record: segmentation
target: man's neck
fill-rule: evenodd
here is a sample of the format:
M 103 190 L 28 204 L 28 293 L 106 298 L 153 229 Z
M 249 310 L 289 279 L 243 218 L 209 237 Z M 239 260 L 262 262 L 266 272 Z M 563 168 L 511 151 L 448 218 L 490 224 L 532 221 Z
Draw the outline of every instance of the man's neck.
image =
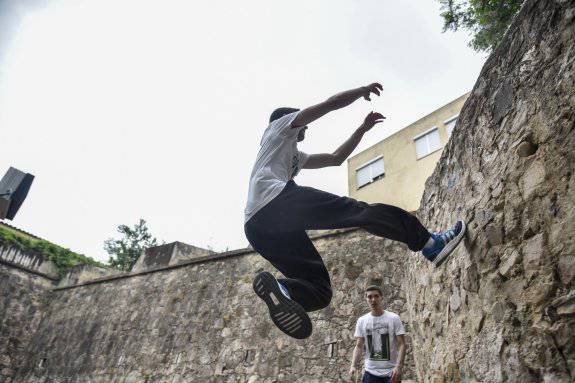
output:
M 376 308 L 378 309 L 373 309 L 371 310 L 371 314 L 374 316 L 379 316 L 383 315 L 384 311 L 384 309 L 382 308 Z

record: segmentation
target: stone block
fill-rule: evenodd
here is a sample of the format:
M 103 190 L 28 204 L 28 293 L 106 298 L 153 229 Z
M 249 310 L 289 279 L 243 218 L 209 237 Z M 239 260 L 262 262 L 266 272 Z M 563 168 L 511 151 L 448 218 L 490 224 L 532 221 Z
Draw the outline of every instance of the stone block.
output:
M 15 370 L 11 368 L 5 368 L 0 371 L 0 377 L 7 379 L 8 378 L 14 377 L 15 373 Z
M 523 256 L 523 266 L 526 277 L 530 278 L 538 272 L 544 256 L 544 238 L 542 233 L 534 236 L 528 240 L 523 244 L 522 252 Z
M 446 383 L 444 374 L 439 371 L 433 371 L 431 375 L 431 379 L 430 382 L 433 383 Z
M 531 285 L 526 289 L 523 295 L 525 303 L 533 305 L 537 307 L 548 301 L 551 298 L 557 287 L 557 283 L 552 275 L 547 274 L 545 275 L 540 275 L 532 281 Z
M 100 267 L 92 265 L 75 265 L 61 278 L 58 284 L 59 287 L 70 286 L 83 283 L 89 281 L 112 275 L 119 274 L 120 271 L 112 269 Z
M 479 283 L 480 277 L 478 273 L 476 264 L 473 264 L 466 268 L 462 278 L 463 288 L 468 291 L 477 293 L 479 289 Z
M 455 312 L 460 308 L 461 304 L 461 298 L 459 289 L 456 287 L 454 287 L 449 301 L 450 309 L 454 312 Z
M 565 285 L 569 285 L 573 279 L 575 275 L 575 256 L 571 255 L 565 255 L 560 258 L 558 262 L 558 271 L 561 281 Z
M 509 299 L 513 303 L 518 306 L 522 306 L 522 297 L 524 292 L 526 288 L 527 283 L 524 278 L 515 278 L 506 281 L 503 285 L 503 291 Z
M 500 263 L 498 270 L 501 275 L 505 276 L 509 276 L 510 270 L 517 264 L 521 261 L 521 256 L 519 252 L 516 248 L 513 248 L 505 251 Z
M 503 339 L 501 325 L 491 326 L 484 326 L 480 333 L 475 337 L 468 354 L 466 358 L 472 371 L 479 381 L 494 382 L 502 382 L 502 366 L 500 358 L 500 353 L 503 343 Z
M 152 269 L 164 267 L 180 263 L 192 259 L 214 254 L 214 252 L 210 250 L 201 248 L 176 241 L 171 243 L 157 246 L 146 249 L 144 253 L 139 257 L 132 269 L 132 272 L 139 272 Z
M 479 333 L 482 329 L 484 322 L 485 318 L 485 314 L 483 312 L 479 312 L 471 315 L 471 317 L 472 327 L 475 332 L 475 333 Z
M 501 226 L 497 224 L 490 224 L 486 226 L 485 230 L 485 234 L 487 238 L 488 243 L 492 246 L 494 246 L 499 245 L 503 243 L 503 231 Z
M 521 189 L 524 200 L 529 200 L 532 195 L 545 180 L 546 173 L 544 165 L 539 161 L 533 161 L 528 167 L 525 171 L 522 177 L 521 182 Z

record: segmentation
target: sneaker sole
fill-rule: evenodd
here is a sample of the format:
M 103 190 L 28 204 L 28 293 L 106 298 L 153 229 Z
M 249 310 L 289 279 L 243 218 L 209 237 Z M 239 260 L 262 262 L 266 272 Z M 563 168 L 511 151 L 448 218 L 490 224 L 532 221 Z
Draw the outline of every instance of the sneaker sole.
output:
M 440 266 L 447 258 L 459 244 L 464 236 L 466 231 L 466 223 L 462 220 L 462 228 L 459 234 L 443 248 L 441 252 L 437 256 L 433 262 L 436 267 Z
M 312 323 L 307 313 L 301 305 L 285 296 L 281 291 L 275 278 L 269 272 L 261 272 L 255 278 L 253 282 L 253 287 L 254 291 L 267 305 L 271 319 L 274 323 L 281 331 L 290 336 L 297 339 L 303 339 L 309 337 L 312 332 Z

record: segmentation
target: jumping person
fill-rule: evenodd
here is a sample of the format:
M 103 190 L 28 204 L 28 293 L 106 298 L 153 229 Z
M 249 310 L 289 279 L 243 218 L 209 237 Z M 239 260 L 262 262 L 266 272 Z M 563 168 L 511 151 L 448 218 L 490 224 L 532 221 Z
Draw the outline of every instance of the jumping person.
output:
M 365 298 L 370 308 L 370 312 L 364 315 L 357 320 L 354 336 L 357 340 L 353 353 L 349 374 L 350 380 L 354 383 L 361 357 L 365 350 L 365 372 L 361 383 L 395 383 L 400 382 L 405 354 L 405 329 L 398 315 L 390 311 L 384 310 L 381 287 L 376 286 L 369 286 L 365 292 Z
M 319 104 L 301 110 L 293 108 L 278 108 L 271 114 L 269 124 L 262 137 L 259 151 L 250 178 L 247 205 L 245 211 L 245 234 L 252 247 L 287 278 L 277 280 L 268 272 L 259 272 L 253 283 L 254 291 L 267 304 L 272 320 L 279 329 L 292 337 L 300 339 L 308 337 L 312 331 L 312 325 L 307 312 L 321 309 L 328 305 L 332 296 L 330 278 L 321 257 L 307 235 L 305 230 L 333 229 L 359 227 L 375 235 L 404 243 L 413 251 L 421 251 L 424 257 L 437 265 L 445 260 L 462 238 L 465 231 L 465 223 L 459 220 L 453 228 L 441 234 L 430 234 L 416 217 L 397 207 L 384 204 L 369 204 L 346 197 L 342 197 L 312 188 L 297 185 L 293 179 L 301 169 L 314 169 L 341 165 L 357 146 L 365 133 L 385 119 L 381 114 L 371 112 L 349 138 L 333 153 L 315 154 L 309 155 L 297 150 L 297 143 L 304 139 L 308 124 L 330 112 L 347 106 L 362 97 L 369 101 L 372 94 L 379 95 L 383 88 L 379 83 L 369 85 L 340 93 Z

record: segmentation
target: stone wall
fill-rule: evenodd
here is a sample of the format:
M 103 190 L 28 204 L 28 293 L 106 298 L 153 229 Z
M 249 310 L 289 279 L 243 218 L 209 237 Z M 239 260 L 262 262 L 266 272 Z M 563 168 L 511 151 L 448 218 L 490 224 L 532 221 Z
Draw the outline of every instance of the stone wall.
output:
M 27 357 L 27 348 L 41 320 L 43 309 L 43 292 L 54 286 L 55 281 L 38 273 L 27 272 L 24 267 L 18 268 L 16 263 L 7 263 L 0 260 L 0 382 L 10 382 L 15 375 L 16 371 Z M 0 253 L 7 253 L 10 251 L 4 247 L 0 246 Z M 21 254 L 26 260 L 28 258 Z
M 100 267 L 93 265 L 79 264 L 70 267 L 67 273 L 62 277 L 60 279 L 58 283 L 58 287 L 63 287 L 77 285 L 98 279 L 122 273 L 118 270 Z
M 163 267 L 180 263 L 190 259 L 198 258 L 212 254 L 214 254 L 214 252 L 210 250 L 197 247 L 176 241 L 171 243 L 157 246 L 148 249 L 144 251 L 132 268 L 132 271 L 137 272 Z
M 575 5 L 574 1 L 528 0 L 496 51 L 490 56 L 461 114 L 452 137 L 432 177 L 428 180 L 419 215 L 432 226 L 443 228 L 461 216 L 469 222 L 469 231 L 464 243 L 444 267 L 435 269 L 417 258 L 411 258 L 406 286 L 414 340 L 418 382 L 567 382 L 575 380 L 575 308 L 574 285 L 575 263 L 575 132 Z
M 53 262 L 44 259 L 42 255 L 30 250 L 21 250 L 18 246 L 0 241 L 0 261 L 8 266 L 8 264 L 41 274 L 53 279 L 59 279 L 59 274 L 56 266 Z
M 419 215 L 430 227 L 443 228 L 464 217 L 470 228 L 463 243 L 444 265 L 436 269 L 400 245 L 354 230 L 325 235 L 314 240 L 331 273 L 335 297 L 328 308 L 312 314 L 315 331 L 309 339 L 297 341 L 284 335 L 273 326 L 265 309 L 250 289 L 255 270 L 270 267 L 265 260 L 248 250 L 194 257 L 177 265 L 159 264 L 132 274 L 109 276 L 91 282 L 72 275 L 68 280 L 81 284 L 49 290 L 50 281 L 19 269 L 1 267 L 2 276 L 0 312 L 0 369 L 4 382 L 337 382 L 345 379 L 353 346 L 353 329 L 356 319 L 368 310 L 361 295 L 367 284 L 382 284 L 388 308 L 400 314 L 407 324 L 409 352 L 404 382 L 413 379 L 422 382 L 570 382 L 575 375 L 575 238 L 575 150 L 575 24 L 575 3 L 571 0 L 527 0 L 502 43 L 488 60 L 458 120 L 458 124 L 432 177 L 428 180 Z
M 314 242 L 323 255 L 332 276 L 334 299 L 328 308 L 312 314 L 314 334 L 306 340 L 295 340 L 278 331 L 269 318 L 265 307 L 252 291 L 251 282 L 256 271 L 261 268 L 271 269 L 267 262 L 249 250 L 238 251 L 177 266 L 119 278 L 110 277 L 97 283 L 55 290 L 49 295 L 50 305 L 28 351 L 29 357 L 17 376 L 17 382 L 321 382 L 339 382 L 346 377 L 354 344 L 353 333 L 356 319 L 369 310 L 363 299 L 363 289 L 370 284 L 380 284 L 384 287 L 386 302 L 389 309 L 400 314 L 410 327 L 405 305 L 405 297 L 400 288 L 403 278 L 403 266 L 406 248 L 355 230 L 319 237 Z M 406 382 L 412 376 L 413 360 L 409 351 L 405 373 Z

